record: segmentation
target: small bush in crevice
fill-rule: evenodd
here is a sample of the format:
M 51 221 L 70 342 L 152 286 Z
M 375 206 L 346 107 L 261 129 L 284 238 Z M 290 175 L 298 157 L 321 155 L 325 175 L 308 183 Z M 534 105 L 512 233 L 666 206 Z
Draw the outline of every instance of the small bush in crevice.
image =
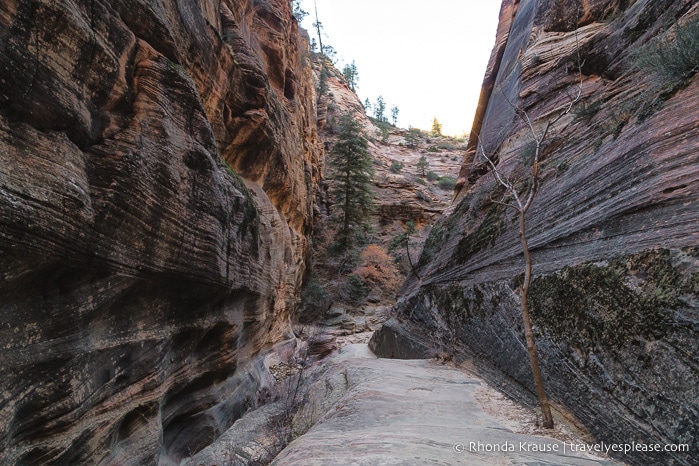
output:
M 429 171 L 426 176 L 429 182 L 430 181 L 436 181 L 440 179 L 440 177 L 437 173 L 433 171 Z
M 441 189 L 446 190 L 452 190 L 455 188 L 456 182 L 456 178 L 448 176 L 446 176 L 439 178 L 438 184 Z
M 405 165 L 401 162 L 397 161 L 393 160 L 389 169 L 390 172 L 396 174 L 401 173 Z
M 346 292 L 346 300 L 353 304 L 357 305 L 361 304 L 365 300 L 369 293 L 369 289 L 364 282 L 359 276 L 354 274 L 350 274 L 347 279 Z
M 639 94 L 639 100 L 635 113 L 639 122 L 643 122 L 663 107 L 665 102 L 671 98 L 676 92 L 688 85 L 699 70 L 699 16 L 681 23 L 677 23 L 660 36 L 653 39 L 646 44 L 632 55 L 633 66 L 643 74 L 649 76 L 652 88 Z
M 671 37 L 665 36 L 653 40 L 635 54 L 635 64 L 639 69 L 650 73 L 657 85 L 676 89 L 687 83 L 699 70 L 699 15 L 683 24 L 677 24 Z
M 405 136 L 405 142 L 407 146 L 411 148 L 415 148 L 419 145 L 421 138 L 421 134 L 419 129 L 414 128 L 410 128 L 408 132 Z
M 590 101 L 582 101 L 578 103 L 573 107 L 572 112 L 578 117 L 582 119 L 590 119 L 596 115 L 599 111 L 603 109 L 603 101 L 600 99 L 596 100 Z
M 456 144 L 448 142 L 442 142 L 436 145 L 437 148 L 442 150 L 453 151 L 458 150 L 461 148 Z
M 323 285 L 314 278 L 311 278 L 303 287 L 300 297 L 300 306 L 301 312 L 299 318 L 301 322 L 310 322 L 319 320 L 330 307 L 332 303 L 331 297 Z

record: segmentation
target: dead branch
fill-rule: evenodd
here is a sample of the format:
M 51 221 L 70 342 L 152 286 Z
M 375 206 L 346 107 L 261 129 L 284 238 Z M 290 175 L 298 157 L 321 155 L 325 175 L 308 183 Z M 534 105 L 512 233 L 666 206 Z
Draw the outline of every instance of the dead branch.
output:
M 485 146 L 478 135 L 479 140 L 480 154 L 488 165 L 497 183 L 506 189 L 506 194 L 510 194 L 515 203 L 490 200 L 496 204 L 508 206 L 516 210 L 519 214 L 519 231 L 525 263 L 525 275 L 521 290 L 521 304 L 524 330 L 534 383 L 542 413 L 543 426 L 547 428 L 553 428 L 553 420 L 549 402 L 544 387 L 533 332 L 529 308 L 528 295 L 532 279 L 532 259 L 527 236 L 526 221 L 526 215 L 534 200 L 539 188 L 539 167 L 542 149 L 552 127 L 566 115 L 570 113 L 577 102 L 582 98 L 583 85 L 582 68 L 577 31 L 576 40 L 578 60 L 578 70 L 580 81 L 574 93 L 568 93 L 568 102 L 554 118 L 546 120 L 540 133 L 536 129 L 534 122 L 527 111 L 513 103 L 503 91 L 505 99 L 525 125 L 535 145 L 534 159 L 532 163 L 531 184 L 525 192 L 519 193 L 509 177 L 498 169 L 492 158 L 486 153 Z

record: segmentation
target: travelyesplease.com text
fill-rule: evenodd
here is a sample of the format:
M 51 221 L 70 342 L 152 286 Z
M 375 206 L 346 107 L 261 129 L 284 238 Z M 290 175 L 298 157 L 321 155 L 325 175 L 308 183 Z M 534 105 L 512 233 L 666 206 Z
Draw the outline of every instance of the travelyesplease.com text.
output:
M 579 452 L 612 454 L 610 453 L 652 452 L 689 452 L 689 444 L 665 444 L 636 442 L 626 443 L 607 443 L 603 442 L 592 444 L 566 442 L 562 443 L 516 442 L 491 443 L 476 441 L 477 442 L 458 443 L 453 446 L 456 453 L 475 452 L 533 452 L 556 453 L 563 455 Z

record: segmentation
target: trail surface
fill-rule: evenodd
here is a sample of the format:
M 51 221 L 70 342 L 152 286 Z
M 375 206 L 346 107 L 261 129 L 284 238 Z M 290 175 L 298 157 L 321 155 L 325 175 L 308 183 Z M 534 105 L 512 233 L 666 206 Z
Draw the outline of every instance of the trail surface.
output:
M 522 433 L 512 415 L 518 408 L 489 387 L 481 380 L 462 371 L 430 361 L 377 359 L 363 343 L 343 347 L 338 354 L 325 361 L 323 374 L 319 376 L 310 389 L 311 396 L 303 414 L 314 426 L 279 454 L 272 464 L 276 466 L 301 465 L 427 465 L 605 465 L 620 464 L 608 459 L 570 451 L 571 439 L 564 442 L 553 438 Z

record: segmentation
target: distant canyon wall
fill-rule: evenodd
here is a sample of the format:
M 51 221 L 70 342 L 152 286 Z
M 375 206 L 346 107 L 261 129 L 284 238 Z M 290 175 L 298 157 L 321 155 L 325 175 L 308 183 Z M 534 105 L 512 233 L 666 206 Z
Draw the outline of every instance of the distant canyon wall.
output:
M 699 337 L 699 79 L 694 68 L 675 81 L 661 79 L 647 59 L 656 43 L 668 50 L 698 22 L 699 5 L 688 0 L 505 0 L 502 7 L 500 25 L 453 206 L 433 229 L 424 247 L 418 274 L 405 283 L 397 310 L 404 325 L 438 351 L 443 350 L 475 361 L 504 386 L 533 388 L 519 310 L 519 292 L 524 264 L 515 212 L 499 203 L 506 198 L 480 153 L 482 147 L 520 189 L 525 189 L 534 151 L 526 114 L 538 134 L 568 106 L 582 82 L 582 96 L 570 113 L 555 122 L 544 142 L 541 164 L 541 188 L 527 217 L 529 242 L 533 253 L 535 280 L 531 291 L 532 311 L 546 386 L 555 404 L 581 421 L 594 436 L 607 442 L 688 443 L 695 452 L 699 435 Z M 679 453 L 633 453 L 620 458 L 635 464 L 692 464 L 691 456 Z
M 316 132 L 316 100 L 307 40 L 299 31 L 287 0 L 171 0 L 59 1 L 5 0 L 0 5 L 0 433 L 0 464 L 178 464 L 180 459 L 204 447 L 263 396 L 265 381 L 254 355 L 291 335 L 289 320 L 305 268 L 321 151 Z

